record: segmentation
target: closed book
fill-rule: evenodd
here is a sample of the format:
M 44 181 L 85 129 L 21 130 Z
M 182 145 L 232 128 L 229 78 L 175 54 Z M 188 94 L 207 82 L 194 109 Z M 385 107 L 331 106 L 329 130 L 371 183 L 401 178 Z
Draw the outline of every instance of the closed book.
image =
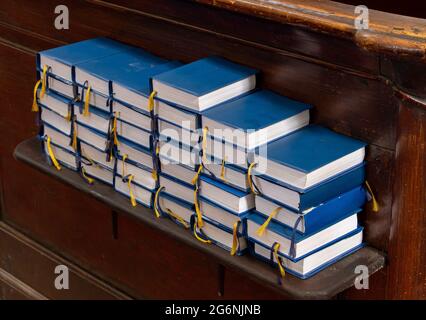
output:
M 76 153 L 75 152 L 56 144 L 52 140 L 50 144 L 51 150 L 53 155 L 60 165 L 65 166 L 65 167 L 74 171 L 78 171 L 79 167 L 79 161 Z M 47 160 L 50 164 L 53 164 L 50 153 L 48 148 L 47 139 L 49 137 L 47 134 L 43 134 L 40 138 L 43 144 L 43 150 L 46 156 Z
M 244 192 L 249 192 L 249 185 L 247 179 L 247 170 L 234 165 L 230 164 L 225 161 L 220 161 L 215 159 L 211 159 L 211 161 L 207 160 L 203 165 L 203 173 L 211 176 L 222 182 L 240 190 Z
M 74 43 L 42 51 L 37 54 L 37 67 L 40 72 L 45 65 L 49 68 L 49 73 L 53 74 L 69 82 L 74 81 L 74 65 L 88 61 L 92 59 L 108 56 L 119 52 L 129 47 L 119 42 L 111 40 L 107 38 L 95 38 Z
M 76 111 L 75 114 L 77 123 L 106 134 L 108 134 L 110 127 L 111 121 L 111 117 L 110 113 L 104 111 L 98 108 L 90 106 L 90 111 L 88 115 L 84 115 L 83 113 Z
M 181 164 L 189 168 L 195 170 L 198 165 L 200 160 L 199 155 L 200 152 L 198 147 L 194 147 L 183 144 L 173 140 L 168 139 L 164 137 L 160 136 L 159 147 L 159 159 L 161 160 L 161 164 Z
M 193 168 L 185 166 L 186 165 L 180 164 L 167 164 L 163 162 L 162 164 L 161 162 L 161 172 L 177 179 L 184 182 L 189 185 L 191 185 L 196 173 Z
M 112 81 L 130 81 L 130 78 L 133 79 L 138 76 L 136 71 L 152 68 L 159 64 L 165 63 L 167 61 L 138 48 L 128 47 L 122 49 L 118 53 L 106 56 L 91 59 L 87 61 L 75 64 L 75 82 L 81 87 L 85 87 L 90 84 L 92 91 L 105 96 L 109 96 L 113 94 L 112 87 Z
M 246 149 L 254 149 L 260 145 L 265 144 L 299 129 L 305 126 L 309 123 L 309 113 L 310 105 L 284 97 L 267 90 L 259 90 L 228 102 L 223 103 L 204 112 L 202 118 L 202 128 L 207 127 L 210 134 L 217 138 Z
M 114 181 L 114 189 L 118 192 L 129 198 L 131 194 L 135 197 L 135 201 L 140 204 L 146 207 L 151 208 L 153 207 L 153 203 L 154 193 L 150 190 L 139 184 L 132 181 L 129 184 L 129 180 L 117 173 L 116 173 Z
M 124 138 L 120 138 L 119 144 L 116 148 L 117 153 L 116 157 L 121 157 L 125 156 L 129 159 L 133 161 L 141 164 L 148 168 L 153 169 L 155 160 L 153 158 L 152 151 L 148 148 L 131 141 Z
M 207 218 L 203 219 L 204 224 L 202 229 L 196 229 L 198 236 L 206 240 L 210 240 L 214 244 L 229 252 L 232 250 L 234 239 L 233 233 L 233 229 L 227 227 L 217 222 Z M 247 241 L 243 234 L 242 225 L 244 224 L 240 224 L 236 234 L 237 238 L 236 255 L 242 255 L 246 252 L 247 246 Z M 194 229 L 196 224 L 193 224 Z
M 44 97 L 39 97 L 39 104 L 55 112 L 60 115 L 64 118 L 70 119 L 74 113 L 74 104 L 71 99 L 67 98 L 48 90 L 43 96 Z
M 363 240 L 363 228 L 360 227 L 350 232 L 339 240 L 312 253 L 296 261 L 278 253 L 282 265 L 287 272 L 301 279 L 307 279 L 311 277 L 327 267 L 353 253 L 363 247 L 362 238 Z M 258 243 L 250 243 L 250 250 L 254 256 L 255 256 L 266 262 L 276 265 L 277 264 L 276 257 L 273 253 L 273 249 Z
M 96 163 L 101 165 L 111 170 L 114 170 L 115 165 L 115 161 L 114 160 L 110 160 L 106 151 L 98 148 L 90 144 L 80 140 L 80 151 L 82 158 L 86 159 L 88 160 L 87 164 Z
M 300 212 L 291 209 L 284 204 L 275 201 L 262 196 L 256 195 L 255 199 L 256 211 L 260 214 L 267 218 L 272 215 L 272 220 L 290 227 L 295 228 L 302 233 L 311 233 L 333 223 L 333 222 L 338 221 L 349 213 L 353 212 L 364 205 L 366 201 L 366 192 L 363 187 L 359 186 L 351 190 L 338 196 L 315 207 L 310 208 Z
M 200 180 L 200 195 L 204 198 L 209 200 L 237 214 L 240 214 L 249 211 L 255 207 L 254 196 L 251 192 L 244 192 L 204 175 L 202 175 L 199 180 Z
M 164 192 L 169 194 L 182 200 L 193 204 L 195 199 L 195 187 L 192 185 L 177 179 L 162 172 L 161 172 L 159 176 L 159 182 L 161 187 L 164 187 Z
M 118 156 L 116 160 L 116 172 L 119 173 L 122 177 L 126 177 L 129 175 L 133 176 L 132 182 L 133 182 L 140 186 L 143 186 L 144 188 L 152 191 L 157 188 L 157 182 L 154 178 L 152 173 L 152 169 L 141 164 L 126 158 L 123 162 L 123 157 Z
M 304 211 L 327 201 L 338 196 L 343 193 L 347 192 L 356 187 L 363 184 L 365 180 L 365 168 L 364 164 L 361 164 L 324 181 L 321 183 L 309 188 L 302 190 L 295 190 L 290 186 L 279 181 L 265 176 L 253 176 L 253 180 L 255 185 L 262 195 L 274 200 L 298 211 Z
M 153 122 L 152 118 L 149 114 L 142 112 L 138 109 L 133 107 L 124 105 L 123 103 L 118 101 L 114 101 L 113 107 L 113 111 L 117 117 L 118 120 L 124 121 L 142 129 L 150 131 L 154 130 Z
M 150 113 L 148 99 L 152 91 L 152 85 L 151 81 L 153 76 L 169 71 L 181 66 L 181 63 L 174 61 L 169 62 L 163 59 L 155 57 L 149 68 L 143 68 L 142 63 L 137 64 L 123 65 L 122 67 L 115 70 L 115 74 L 111 75 L 112 83 L 112 91 L 114 95 L 114 103 L 118 102 L 142 112 Z
M 105 152 L 108 150 L 108 135 L 98 130 L 79 123 L 77 121 L 77 132 L 78 140 L 83 141 L 92 146 L 96 147 L 96 148 Z
M 317 250 L 339 240 L 349 233 L 358 228 L 357 212 L 361 211 L 359 209 L 354 212 L 350 213 L 342 219 L 313 233 L 309 234 L 308 233 L 302 234 L 293 228 L 287 227 L 274 221 L 270 221 L 263 233 L 259 235 L 258 230 L 266 221 L 265 217 L 256 213 L 250 214 L 247 218 L 247 235 L 250 241 L 261 244 L 267 247 L 272 248 L 275 243 L 280 243 L 279 253 L 284 256 L 292 259 L 296 261 Z
M 112 186 L 114 183 L 114 170 L 109 167 L 105 166 L 100 163 L 97 163 L 88 159 L 86 159 L 83 155 L 82 157 L 81 166 L 84 171 L 87 176 L 95 179 Z
M 191 146 L 198 146 L 201 136 L 199 131 L 191 131 L 184 121 L 183 126 L 179 126 L 174 123 L 170 122 L 166 120 L 158 118 L 158 131 L 159 135 L 167 139 L 173 140 L 186 145 Z
M 255 87 L 256 80 L 255 77 L 256 71 L 252 69 L 226 60 L 218 57 L 208 57 L 185 65 L 153 77 L 153 88 L 157 93 L 158 98 L 175 103 L 190 110 L 202 111 L 251 90 Z
M 336 133 L 326 128 L 316 125 L 311 125 L 268 144 L 265 150 L 258 149 L 257 154 L 257 165 L 254 169 L 255 174 L 262 174 L 273 179 L 286 183 L 289 187 L 299 191 L 309 188 L 362 163 L 364 159 L 366 143 L 341 134 Z
M 61 147 L 71 152 L 75 152 L 77 151 L 73 149 L 72 144 L 72 137 L 63 133 L 59 130 L 53 127 L 44 121 L 43 124 L 40 135 L 43 137 L 47 137 L 46 136 L 50 137 L 52 142 L 56 145 Z
M 60 114 L 48 108 L 41 104 L 40 105 L 40 109 L 41 111 L 40 118 L 43 123 L 46 123 L 52 127 L 53 127 L 58 130 L 62 133 L 68 136 L 71 136 L 72 132 L 72 121 L 69 120 L 64 117 Z
M 127 121 L 121 120 L 117 120 L 117 134 L 119 142 L 123 138 L 129 141 L 133 141 L 138 144 L 146 148 L 150 149 L 152 145 L 152 135 L 150 130 L 145 129 L 135 126 Z
M 189 228 L 191 220 L 191 217 L 194 213 L 194 205 L 188 202 L 184 201 L 169 194 L 165 192 L 161 192 L 158 198 L 158 208 L 162 215 L 170 218 L 178 224 L 183 226 Z
M 201 196 L 199 199 L 199 204 L 200 210 L 203 216 L 208 218 L 211 220 L 219 222 L 223 225 L 231 229 L 233 228 L 236 223 L 242 223 L 245 218 L 251 211 L 246 212 L 242 213 L 236 213 L 233 211 L 229 210 L 224 207 Z

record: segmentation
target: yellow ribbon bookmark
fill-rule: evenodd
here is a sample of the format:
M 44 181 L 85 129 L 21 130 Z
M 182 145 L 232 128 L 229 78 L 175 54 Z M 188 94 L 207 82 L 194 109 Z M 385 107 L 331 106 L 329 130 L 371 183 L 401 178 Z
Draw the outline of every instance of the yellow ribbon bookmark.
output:
M 254 162 L 252 163 L 251 163 L 248 169 L 247 176 L 247 181 L 251 191 L 253 194 L 257 195 L 259 194 L 254 187 L 252 179 L 252 172 L 253 168 L 258 164 Z
M 225 165 L 226 155 L 222 161 L 221 168 L 221 170 L 220 177 L 222 181 L 226 182 L 225 173 Z
M 154 98 L 157 93 L 156 91 L 152 91 L 149 97 L 148 102 L 148 111 L 151 112 L 154 110 Z
M 119 144 L 117 133 L 117 115 L 118 114 L 114 113 L 112 129 L 112 131 L 114 139 L 114 145 L 116 146 L 120 145 Z
M 128 157 L 128 155 L 126 154 L 124 154 L 122 160 L 122 176 L 123 178 L 126 177 L 126 169 L 125 171 L 126 166 L 125 162 Z
M 194 191 L 194 201 L 195 209 L 197 217 L 197 225 L 200 229 L 201 228 L 204 226 L 204 223 L 202 219 L 202 214 L 199 207 L 198 198 L 198 187 L 197 185 Z
M 194 235 L 196 238 L 198 240 L 203 243 L 210 244 L 211 244 L 211 240 L 206 240 L 200 237 L 199 236 L 196 231 L 196 227 L 197 227 L 195 224 L 194 228 L 194 232 L 193 230 Z
M 181 217 L 168 208 L 165 209 L 165 210 L 167 214 L 174 218 L 175 219 L 179 222 L 187 229 L 190 227 L 188 223 Z
M 233 228 L 233 241 L 230 255 L 233 256 L 236 254 L 238 247 L 238 231 L 239 223 L 238 221 L 234 223 Z
M 71 145 L 74 150 L 77 151 L 77 125 L 75 121 L 73 121 L 73 132 L 72 141 L 72 145 Z
M 40 80 L 38 80 L 35 85 L 34 87 L 33 98 L 33 102 L 31 110 L 33 112 L 38 112 L 39 110 L 39 109 L 37 101 L 37 92 L 40 85 L 42 81 Z
M 47 147 L 49 156 L 53 164 L 58 171 L 62 170 L 61 169 L 61 167 L 56 158 L 51 147 L 51 139 L 48 135 L 47 137 Z
M 273 254 L 276 261 L 278 265 L 281 277 L 283 279 L 285 278 L 285 274 L 286 274 L 285 270 L 282 264 L 282 260 L 280 256 L 279 257 L 278 252 L 280 245 L 279 243 L 275 243 L 274 247 L 273 248 Z
M 90 99 L 91 85 L 88 85 L 88 87 L 85 93 L 84 103 L 83 116 L 89 116 L 89 105 Z
M 152 175 L 151 173 L 153 179 L 155 180 L 153 181 L 158 181 L 158 174 L 156 169 L 153 169 L 152 171 Z
M 207 145 L 207 139 L 208 127 L 204 127 L 202 131 L 203 135 L 202 140 L 202 162 L 205 163 L 206 163 Z
M 130 197 L 130 200 L 133 207 L 136 207 L 137 205 L 137 204 L 132 188 L 132 184 L 131 184 L 134 177 L 133 175 L 129 175 L 127 183 L 128 185 Z
M 195 175 L 191 181 L 192 185 L 195 185 L 197 182 L 199 178 L 201 172 L 203 168 L 203 164 L 200 164 L 198 169 Z
M 41 82 L 42 80 L 42 86 L 40 94 L 40 98 L 42 98 L 44 95 L 46 91 L 47 83 L 47 72 L 48 68 L 46 64 L 43 68 Z
M 262 236 L 266 230 L 270 222 L 277 214 L 282 208 L 283 207 L 277 207 L 277 208 L 273 210 L 265 222 L 257 229 L 256 233 L 260 236 Z
M 93 184 L 94 183 L 94 179 L 91 178 L 87 176 L 86 171 L 84 167 L 81 168 L 82 175 L 86 181 L 90 184 Z
M 160 218 L 161 214 L 158 209 L 158 198 L 161 191 L 161 190 L 165 188 L 164 186 L 161 186 L 157 191 L 154 198 L 154 211 L 157 218 Z
M 373 212 L 378 212 L 379 210 L 379 205 L 371 188 L 368 182 L 369 181 L 365 181 L 365 184 L 372 199 L 372 208 Z

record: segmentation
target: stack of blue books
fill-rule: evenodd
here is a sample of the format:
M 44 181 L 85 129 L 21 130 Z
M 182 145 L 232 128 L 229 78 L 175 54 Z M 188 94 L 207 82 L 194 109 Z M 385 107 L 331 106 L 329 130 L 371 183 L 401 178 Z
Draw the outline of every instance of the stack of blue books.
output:
M 216 244 L 236 256 L 247 252 L 278 267 L 282 277 L 287 271 L 301 278 L 308 278 L 332 263 L 361 247 L 363 229 L 358 224 L 357 216 L 366 201 L 364 160 L 366 144 L 362 142 L 310 123 L 310 105 L 287 98 L 267 90 L 256 89 L 256 71 L 218 57 L 204 58 L 185 65 L 157 57 L 145 51 L 103 38 L 98 38 L 40 52 L 37 56 L 38 79 L 34 91 L 33 111 L 38 111 L 41 126 L 40 135 L 47 158 L 59 170 L 63 166 L 79 172 L 90 184 L 95 178 L 114 187 L 116 191 L 128 197 L 133 207 L 139 203 L 153 209 L 157 217 L 164 216 L 193 231 L 199 241 Z
M 255 85 L 255 71 L 217 57 L 209 57 L 188 64 L 153 77 L 153 91 L 156 95 L 156 112 L 158 120 L 159 146 L 159 156 L 161 163 L 159 207 L 163 207 L 161 202 L 163 193 L 168 201 L 175 199 L 181 199 L 181 206 L 185 205 L 187 213 L 182 217 L 188 224 L 194 211 L 197 217 L 194 231 L 198 238 L 199 224 L 203 224 L 201 217 L 199 194 L 200 177 L 201 171 L 200 140 L 202 136 L 201 131 L 201 118 L 203 113 L 221 103 L 232 99 L 253 89 Z

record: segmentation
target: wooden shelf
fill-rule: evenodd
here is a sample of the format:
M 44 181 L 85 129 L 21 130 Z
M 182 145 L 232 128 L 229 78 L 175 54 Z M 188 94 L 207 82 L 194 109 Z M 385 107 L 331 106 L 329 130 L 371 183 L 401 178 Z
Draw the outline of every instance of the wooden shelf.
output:
M 204 244 L 195 239 L 190 232 L 178 226 L 170 220 L 162 218 L 157 219 L 151 210 L 140 205 L 134 208 L 129 203 L 128 199 L 115 191 L 110 186 L 97 182 L 90 186 L 81 178 L 79 174 L 65 168 L 60 171 L 49 165 L 41 149 L 40 142 L 36 137 L 21 142 L 14 151 L 14 157 L 38 170 L 47 174 L 72 186 L 83 192 L 91 195 L 100 201 L 107 204 L 113 209 L 131 216 L 152 227 L 209 255 L 225 266 L 241 272 L 254 280 L 278 290 L 292 298 L 299 299 L 327 299 L 335 296 L 353 285 L 355 277 L 354 268 L 358 265 L 367 265 L 370 276 L 382 268 L 385 263 L 384 255 L 372 247 L 366 247 L 330 266 L 308 280 L 301 280 L 289 274 L 280 286 L 277 280 L 277 270 L 268 265 L 248 255 L 237 257 L 233 257 L 227 252 L 213 245 Z

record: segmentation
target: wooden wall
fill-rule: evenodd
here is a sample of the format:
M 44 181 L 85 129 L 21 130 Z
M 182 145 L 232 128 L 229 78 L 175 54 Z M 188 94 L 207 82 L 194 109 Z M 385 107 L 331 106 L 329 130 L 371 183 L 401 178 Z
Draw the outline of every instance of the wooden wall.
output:
M 26 243 L 34 241 L 43 245 L 31 251 L 35 256 L 43 247 L 56 262 L 57 256 L 75 265 L 85 286 L 92 288 L 93 296 L 168 298 L 283 298 L 276 293 L 244 278 L 232 270 L 226 269 L 224 295 L 218 296 L 218 274 L 221 267 L 208 257 L 155 231 L 125 216 L 118 215 L 118 237 L 113 237 L 112 229 L 111 210 L 100 203 L 15 161 L 12 156 L 13 149 L 19 142 L 36 134 L 37 130 L 33 116 L 30 112 L 35 75 L 35 55 L 37 51 L 80 40 L 98 36 L 106 36 L 138 46 L 164 57 L 188 62 L 211 54 L 217 54 L 261 70 L 260 85 L 288 96 L 314 105 L 313 121 L 368 142 L 368 178 L 380 202 L 380 212 L 374 214 L 368 205 L 360 217 L 366 228 L 366 239 L 372 246 L 387 252 L 391 243 L 392 203 L 395 187 L 395 166 L 401 166 L 402 159 L 396 161 L 398 135 L 407 133 L 399 118 L 401 106 L 392 89 L 382 78 L 381 54 L 368 52 L 358 47 L 350 40 L 297 27 L 235 13 L 188 1 L 119 1 L 60 1 L 68 6 L 70 15 L 70 30 L 56 30 L 53 23 L 56 1 L 31 1 L 19 0 L 0 2 L 0 95 L 2 99 L 2 114 L 0 118 L 0 182 L 2 223 L 0 229 L 6 228 L 9 234 L 22 233 Z M 34 283 L 36 275 L 25 269 L 14 250 L 7 255 L 0 249 L 0 267 L 51 299 L 58 297 L 47 284 Z M 389 275 L 386 268 L 372 278 L 371 290 L 361 292 L 351 289 L 342 296 L 349 298 L 382 298 L 390 295 L 395 289 L 387 287 Z M 41 264 L 46 263 L 35 257 L 33 264 L 44 271 L 37 275 L 47 280 L 52 275 Z M 419 289 L 412 297 L 424 295 L 424 289 Z M 423 108 L 419 117 L 425 117 Z M 75 291 L 75 297 L 82 293 Z

